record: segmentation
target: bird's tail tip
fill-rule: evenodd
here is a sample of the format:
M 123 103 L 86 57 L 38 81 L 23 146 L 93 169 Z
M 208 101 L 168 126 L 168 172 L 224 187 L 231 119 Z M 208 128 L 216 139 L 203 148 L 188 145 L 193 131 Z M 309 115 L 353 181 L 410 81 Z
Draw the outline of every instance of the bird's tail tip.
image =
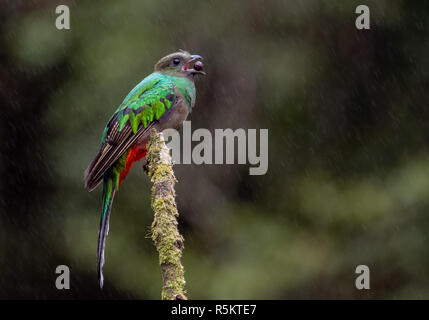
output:
M 106 238 L 108 234 L 109 230 L 109 220 L 112 207 L 113 200 L 115 196 L 116 192 L 117 185 L 116 180 L 118 179 L 113 179 L 106 177 L 104 182 L 103 191 L 103 205 L 101 218 L 100 223 L 98 239 L 97 256 L 97 268 L 100 287 L 102 288 L 104 283 L 103 270 L 105 259 L 104 255 L 105 249 Z
M 99 281 L 100 289 L 103 289 L 104 282 L 104 278 L 102 272 L 99 276 Z
M 97 269 L 99 285 L 100 285 L 100 289 L 102 289 L 104 284 L 103 265 L 104 267 L 104 250 L 103 250 L 101 258 L 99 255 L 98 260 L 98 264 Z

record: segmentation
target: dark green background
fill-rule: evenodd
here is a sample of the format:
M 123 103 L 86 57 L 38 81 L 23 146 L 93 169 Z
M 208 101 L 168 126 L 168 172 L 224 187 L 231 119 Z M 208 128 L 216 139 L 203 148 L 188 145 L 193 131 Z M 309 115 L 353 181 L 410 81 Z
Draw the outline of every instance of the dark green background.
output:
M 160 298 L 161 278 L 156 252 L 148 235 L 153 215 L 150 205 L 150 182 L 137 164 L 116 197 L 106 249 L 105 289 L 99 290 L 96 273 L 96 248 L 101 189 L 88 193 L 83 187 L 82 173 L 96 152 L 105 123 L 130 89 L 149 73 L 160 56 L 182 49 L 204 56 L 207 76 L 197 82 L 197 103 L 191 118 L 193 128 L 269 128 L 269 172 L 264 176 L 248 176 L 248 165 L 177 165 L 177 200 L 181 217 L 179 226 L 185 238 L 184 262 L 189 299 L 392 298 L 429 298 L 428 212 L 429 208 L 429 92 L 429 1 L 364 1 L 371 8 L 371 31 L 358 31 L 355 27 L 355 9 L 362 1 L 307 0 L 275 1 L 53 1 L 0 1 L 0 298 Z M 55 6 L 68 3 L 71 13 L 71 30 L 61 32 L 55 28 Z M 71 267 L 71 290 L 55 290 L 55 267 L 63 263 Z M 355 268 L 362 263 L 371 269 L 371 290 L 355 290 Z

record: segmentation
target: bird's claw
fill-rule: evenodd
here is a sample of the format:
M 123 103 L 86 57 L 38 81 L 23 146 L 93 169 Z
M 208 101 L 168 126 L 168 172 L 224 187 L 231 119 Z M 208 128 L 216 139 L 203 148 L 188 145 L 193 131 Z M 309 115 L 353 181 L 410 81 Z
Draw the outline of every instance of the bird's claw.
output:
M 142 165 L 143 170 L 148 176 L 149 171 L 147 159 L 145 157 L 142 161 L 143 164 Z

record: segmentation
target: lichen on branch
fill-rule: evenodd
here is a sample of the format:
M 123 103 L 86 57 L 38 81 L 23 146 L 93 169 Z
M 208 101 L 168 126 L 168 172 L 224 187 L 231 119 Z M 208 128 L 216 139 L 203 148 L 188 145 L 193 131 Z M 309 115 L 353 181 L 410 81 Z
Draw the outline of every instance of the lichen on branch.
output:
M 172 168 L 173 164 L 171 158 L 169 150 L 165 143 L 162 133 L 158 133 L 153 128 L 148 146 L 148 151 L 146 159 L 146 167 L 147 173 L 153 183 L 151 205 L 154 212 L 154 219 L 151 228 L 152 238 L 159 254 L 159 262 L 161 267 L 163 283 L 162 292 L 161 296 L 163 300 L 182 300 L 186 298 L 184 271 L 181 261 L 184 240 L 179 232 L 177 219 L 179 215 L 175 200 L 175 185 L 176 179 Z

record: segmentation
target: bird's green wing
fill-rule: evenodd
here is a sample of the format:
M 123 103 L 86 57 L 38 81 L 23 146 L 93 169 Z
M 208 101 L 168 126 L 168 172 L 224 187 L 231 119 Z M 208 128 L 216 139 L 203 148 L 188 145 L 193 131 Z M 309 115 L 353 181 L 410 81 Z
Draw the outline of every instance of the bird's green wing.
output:
M 118 108 L 109 121 L 103 133 L 102 140 L 102 144 L 100 150 L 85 172 L 85 187 L 92 191 L 100 183 L 103 175 L 118 159 L 156 123 L 164 113 L 174 105 L 176 97 L 174 84 L 161 74 L 157 73 L 153 73 L 145 79 L 131 91 Z

